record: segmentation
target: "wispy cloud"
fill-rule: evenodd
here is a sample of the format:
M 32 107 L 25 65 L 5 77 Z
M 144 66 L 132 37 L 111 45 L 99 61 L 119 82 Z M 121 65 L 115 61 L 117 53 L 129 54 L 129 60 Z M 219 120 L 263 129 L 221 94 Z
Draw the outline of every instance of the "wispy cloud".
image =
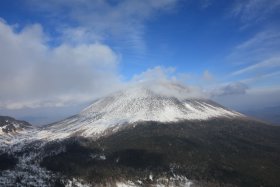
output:
M 214 77 L 210 72 L 209 70 L 206 70 L 203 72 L 202 79 L 206 81 L 210 81 L 214 79 Z
M 280 33 L 276 30 L 265 30 L 259 32 L 247 40 L 246 40 L 235 47 L 232 52 L 227 58 L 231 63 L 239 65 L 255 63 L 271 58 L 275 56 L 278 56 L 280 47 Z
M 144 39 L 145 29 L 145 23 L 150 20 L 154 19 L 160 11 L 167 11 L 172 9 L 176 4 L 178 0 L 148 0 L 134 1 L 128 0 L 118 1 L 100 0 L 96 1 L 86 0 L 54 0 L 44 1 L 30 0 L 26 2 L 34 9 L 46 13 L 47 16 L 54 19 L 57 24 L 59 29 L 65 34 L 67 35 L 70 31 L 71 37 L 73 33 L 82 41 L 86 40 L 111 40 L 112 38 L 124 46 L 141 51 L 145 50 L 145 43 Z M 77 38 L 73 39 L 77 42 Z M 63 28 L 61 30 L 61 23 Z
M 247 84 L 252 83 L 253 83 L 257 81 L 269 79 L 274 78 L 280 77 L 280 71 L 275 71 L 277 72 L 268 73 L 260 74 L 256 76 L 249 78 L 241 80 L 239 81 L 245 83 Z
M 205 9 L 211 6 L 213 2 L 212 0 L 200 0 L 201 8 L 204 9 Z
M 232 75 L 238 75 L 246 73 L 254 72 L 259 71 L 263 71 L 268 69 L 273 70 L 275 70 L 275 68 L 280 67 L 280 57 L 273 57 L 273 58 L 265 60 L 262 62 L 257 63 L 252 65 L 239 70 L 232 73 Z M 272 68 L 274 69 L 271 69 Z
M 260 32 L 256 34 L 252 37 L 236 46 L 228 57 L 228 61 L 234 64 L 234 70 L 230 75 L 237 78 L 241 77 L 240 81 L 245 80 L 252 80 L 249 82 L 253 82 L 253 80 L 267 80 L 267 75 L 271 74 L 276 76 L 275 72 L 278 72 L 280 69 L 280 58 L 279 54 L 280 46 L 280 34 L 275 30 L 266 30 Z
M 279 11 L 280 4 L 280 0 L 236 0 L 234 4 L 233 5 L 231 12 L 232 16 L 239 18 L 243 23 L 246 26 L 258 23 L 258 22 L 266 20 L 268 17 L 274 14 Z
M 249 87 L 245 84 L 241 82 L 233 82 L 231 83 L 230 83 L 216 87 L 216 88 L 209 91 L 210 95 L 215 98 L 216 97 L 226 96 L 231 95 L 241 95 L 245 94 Z

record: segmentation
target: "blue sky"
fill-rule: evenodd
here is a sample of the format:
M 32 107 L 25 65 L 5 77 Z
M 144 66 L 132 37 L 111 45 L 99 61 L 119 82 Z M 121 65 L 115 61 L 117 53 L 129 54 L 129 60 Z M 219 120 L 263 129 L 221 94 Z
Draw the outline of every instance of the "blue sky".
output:
M 113 0 L 51 0 L 47 1 L 25 0 L 10 1 L 2 0 L 0 4 L 0 83 L 1 91 L 0 112 L 4 115 L 10 115 L 24 119 L 28 119 L 34 123 L 47 123 L 75 113 L 94 99 L 117 89 L 131 82 L 140 77 L 144 79 L 147 74 L 160 78 L 175 80 L 187 86 L 196 87 L 212 99 L 217 101 L 226 106 L 241 111 L 246 111 L 280 106 L 280 52 L 280 14 L 280 0 L 233 0 L 229 1 L 209 0 L 125 0 L 121 1 Z

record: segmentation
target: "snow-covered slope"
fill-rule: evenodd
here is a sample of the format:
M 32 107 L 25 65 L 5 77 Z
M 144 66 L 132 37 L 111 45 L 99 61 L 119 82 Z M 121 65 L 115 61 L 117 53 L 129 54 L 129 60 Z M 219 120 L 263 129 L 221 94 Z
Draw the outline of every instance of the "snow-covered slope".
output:
M 207 120 L 213 118 L 230 118 L 243 117 L 242 114 L 229 110 L 211 101 L 204 99 L 199 99 L 191 98 L 185 99 L 181 97 L 156 93 L 151 89 L 141 86 L 133 87 L 110 95 L 104 98 L 97 100 L 91 105 L 83 110 L 80 114 L 51 125 L 45 128 L 38 133 L 38 137 L 45 138 L 56 139 L 65 138 L 70 136 L 77 135 L 88 137 L 98 137 L 108 133 L 112 133 L 128 125 L 132 125 L 136 122 L 143 121 L 174 122 L 181 120 Z M 173 89 L 179 88 L 173 85 Z M 180 86 L 179 89 L 183 89 Z
M 11 117 L 5 116 L 0 116 L 0 151 L 2 147 L 5 147 L 15 143 L 22 142 L 23 139 L 30 139 L 30 132 L 38 132 L 32 125 L 25 121 L 23 121 L 17 120 Z

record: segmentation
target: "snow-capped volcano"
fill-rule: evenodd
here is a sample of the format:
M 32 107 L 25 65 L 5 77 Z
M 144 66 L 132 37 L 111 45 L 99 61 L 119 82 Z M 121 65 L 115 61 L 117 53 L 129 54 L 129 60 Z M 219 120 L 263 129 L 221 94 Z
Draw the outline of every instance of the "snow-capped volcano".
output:
M 132 87 L 112 94 L 106 97 L 97 100 L 79 114 L 72 117 L 49 126 L 39 133 L 42 137 L 63 138 L 75 135 L 79 135 L 87 137 L 97 137 L 108 132 L 112 133 L 119 129 L 129 125 L 141 121 L 175 122 L 182 120 L 207 120 L 213 118 L 231 118 L 242 117 L 242 114 L 229 110 L 209 100 L 190 97 L 191 98 L 182 97 L 189 92 L 187 88 L 174 84 L 164 85 L 164 89 L 169 89 L 170 93 L 164 94 L 147 87 L 143 86 Z M 177 94 L 170 94 L 172 92 Z
M 215 117 L 235 117 L 241 115 L 235 112 L 230 111 L 209 100 L 192 98 L 193 99 L 182 99 L 172 96 L 166 96 L 158 94 L 147 88 L 140 87 L 121 91 L 96 101 L 91 105 L 82 111 L 79 116 L 87 118 L 92 117 L 97 121 L 109 124 L 131 123 L 139 121 L 150 121 L 169 122 L 181 120 L 204 120 Z
M 193 90 L 174 84 L 163 84 L 155 88 L 144 86 L 131 87 L 97 100 L 78 114 L 56 123 L 40 128 L 26 128 L 19 133 L 0 135 L 0 186 L 57 186 L 98 186 L 173 186 L 219 186 L 275 186 L 279 186 L 279 138 L 279 128 L 246 117 L 239 113 L 232 111 L 204 98 L 194 97 L 198 94 L 189 93 Z M 6 128 L 6 124 L 11 121 L 5 119 L 2 127 Z M 260 171 L 258 165 L 263 165 Z M 248 171 L 244 173 L 244 169 Z

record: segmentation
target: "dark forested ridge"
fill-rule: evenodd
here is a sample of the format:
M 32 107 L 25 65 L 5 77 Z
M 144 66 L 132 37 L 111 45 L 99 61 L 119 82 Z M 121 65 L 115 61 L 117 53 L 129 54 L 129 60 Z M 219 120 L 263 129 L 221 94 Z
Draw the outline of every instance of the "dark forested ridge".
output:
M 48 152 L 58 147 L 65 146 L 65 151 L 55 155 L 45 157 L 41 162 L 41 166 L 53 171 L 61 173 L 65 176 L 81 178 L 88 182 L 99 183 L 105 180 L 112 180 L 119 179 L 134 180 L 147 178 L 152 172 L 155 178 L 163 176 L 182 175 L 202 186 L 280 186 L 280 128 L 251 120 L 214 119 L 207 121 L 185 121 L 173 123 L 143 122 L 114 134 L 94 141 L 82 138 L 77 138 L 69 139 L 59 143 L 53 143 L 44 148 Z

